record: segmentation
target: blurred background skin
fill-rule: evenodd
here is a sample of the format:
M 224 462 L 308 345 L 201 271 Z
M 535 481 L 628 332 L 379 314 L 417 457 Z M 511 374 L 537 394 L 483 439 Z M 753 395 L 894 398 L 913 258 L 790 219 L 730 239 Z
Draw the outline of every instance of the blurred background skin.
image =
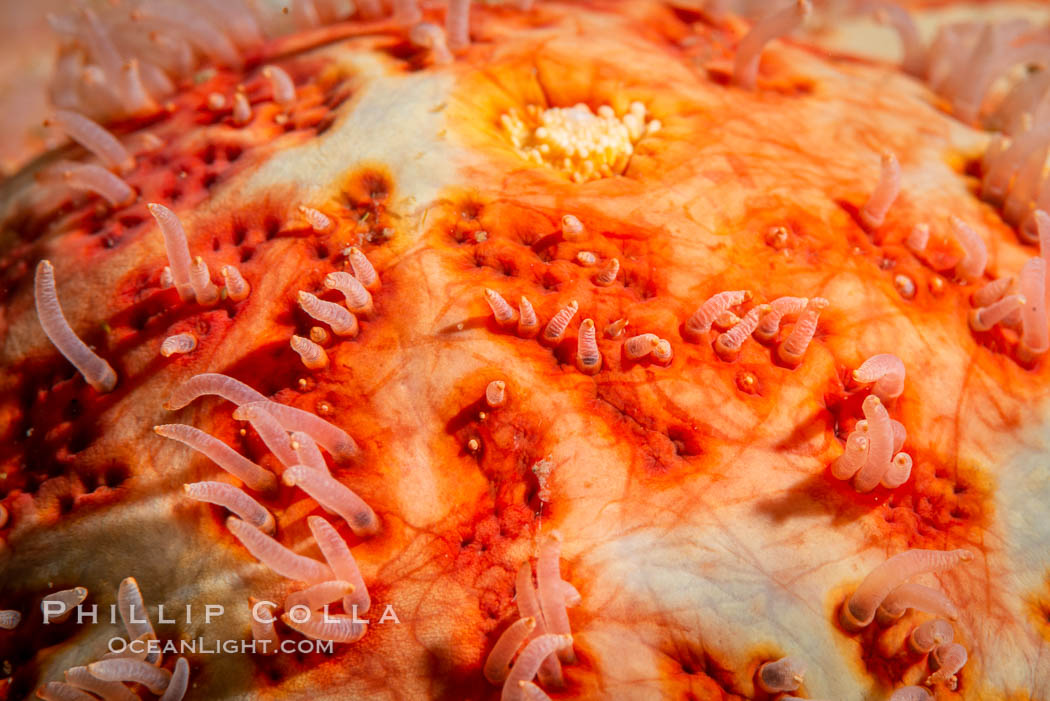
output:
M 46 91 L 55 67 L 60 38 L 47 21 L 48 14 L 68 14 L 81 7 L 101 7 L 130 0 L 0 0 L 0 136 L 0 179 L 13 174 L 40 153 L 65 142 L 65 137 L 53 130 L 46 130 L 42 124 L 50 109 Z M 254 0 L 257 4 L 277 7 L 290 4 L 290 0 Z
M 122 0 L 0 0 L 0 135 L 0 179 L 13 174 L 38 154 L 62 143 L 65 137 L 43 127 L 42 122 L 48 113 L 47 86 L 53 71 L 58 47 L 58 37 L 47 22 L 48 13 L 66 13 L 83 6 L 97 6 Z M 831 50 L 858 54 L 892 62 L 899 56 L 899 42 L 894 31 L 875 22 L 870 16 L 858 17 L 841 14 L 846 8 L 880 0 L 814 0 L 815 4 L 831 4 L 837 9 L 833 23 L 813 18 L 807 28 L 812 37 Z M 1050 0 L 985 0 L 960 2 L 956 0 L 897 0 L 897 4 L 911 8 L 924 38 L 928 41 L 939 24 L 969 19 L 978 16 L 1025 17 L 1042 24 L 1050 23 Z M 769 7 L 775 0 L 719 0 L 726 5 L 738 5 L 748 9 Z M 702 6 L 707 0 L 673 0 L 674 5 Z M 289 4 L 280 0 L 256 0 L 272 6 Z
M 51 30 L 46 18 L 48 12 L 60 12 L 72 6 L 70 0 L 0 0 L 0 134 L 0 176 L 8 176 L 34 155 L 63 140 L 61 136 L 48 134 L 42 125 L 48 106 L 45 87 L 51 76 L 58 47 L 57 35 Z

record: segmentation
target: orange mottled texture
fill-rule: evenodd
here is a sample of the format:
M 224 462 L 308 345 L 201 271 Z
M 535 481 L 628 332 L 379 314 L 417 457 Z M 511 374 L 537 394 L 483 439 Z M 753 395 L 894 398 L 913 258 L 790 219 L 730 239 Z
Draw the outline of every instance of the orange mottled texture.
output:
M 305 517 L 324 514 L 349 542 L 372 598 L 366 637 L 326 652 L 189 654 L 192 699 L 497 699 L 480 671 L 495 640 L 516 618 L 514 574 L 553 530 L 561 535 L 561 574 L 583 597 L 569 612 L 576 656 L 554 698 L 772 699 L 754 681 L 761 664 L 791 654 L 809 667 L 800 695 L 849 701 L 880 698 L 930 675 L 926 659 L 909 651 L 906 638 L 926 613 L 848 633 L 838 624 L 840 606 L 870 569 L 907 548 L 969 549 L 975 560 L 920 582 L 944 591 L 961 610 L 954 637 L 970 654 L 955 689 L 932 688 L 937 699 L 1050 699 L 1050 548 L 1046 362 L 1020 364 L 1013 331 L 972 332 L 966 322 L 974 287 L 951 279 L 961 252 L 949 237 L 949 214 L 967 221 L 988 245 L 987 279 L 1014 274 L 1035 253 L 977 195 L 976 169 L 990 135 L 952 118 L 926 87 L 887 64 L 835 53 L 801 40 L 773 42 L 763 55 L 755 92 L 730 86 L 731 57 L 746 25 L 644 0 L 570 5 L 542 3 L 528 13 L 475 5 L 471 46 L 449 66 L 435 66 L 386 22 L 370 33 L 344 27 L 272 44 L 267 60 L 287 70 L 297 86 L 297 103 L 287 111 L 276 105 L 258 68 L 212 71 L 185 85 L 158 116 L 113 125 L 138 162 L 126 179 L 140 197 L 121 210 L 36 180 L 54 159 L 91 159 L 73 146 L 40 158 L 0 188 L 0 498 L 12 517 L 0 530 L 0 608 L 21 610 L 24 623 L 0 634 L 8 698 L 22 698 L 69 667 L 97 660 L 122 628 L 107 615 L 123 577 L 138 579 L 160 640 L 250 641 L 248 597 L 277 602 L 302 587 L 259 565 L 226 529 L 224 510 L 185 498 L 182 483 L 229 477 L 208 460 L 152 433 L 157 423 L 193 424 L 278 474 L 284 469 L 228 401 L 206 397 L 172 413 L 161 408 L 177 384 L 201 372 L 224 372 L 277 401 L 314 412 L 350 433 L 362 449 L 352 461 L 327 460 L 332 474 L 375 509 L 381 530 L 363 539 L 293 486 L 253 496 L 275 515 L 278 540 L 299 554 L 320 559 Z M 500 118 L 512 111 L 583 104 L 625 115 L 637 101 L 660 126 L 638 138 L 622 172 L 578 184 L 559 166 L 524 159 Z M 896 353 L 907 369 L 904 393 L 887 407 L 905 427 L 914 468 L 907 484 L 862 494 L 829 474 L 870 390 L 851 381 L 852 370 L 877 353 Z M 722 360 L 711 347 L 720 330 L 687 343 L 681 325 L 709 296 L 728 289 L 753 293 L 737 314 L 781 296 L 825 297 L 830 303 L 798 368 L 778 362 L 775 344 L 746 340 L 737 358 Z M 199 306 L 160 286 L 165 250 L 148 202 L 172 207 L 220 286 L 222 265 L 236 265 L 252 288 L 248 299 Z M 44 257 L 54 263 L 60 301 L 75 331 L 116 369 L 116 390 L 100 396 L 54 351 L 34 316 L 31 272 Z M 299 290 L 342 303 L 324 275 L 348 268 L 349 246 L 362 248 L 382 282 L 355 338 L 322 333 L 296 303 Z M 561 341 L 552 346 L 495 324 L 482 292 L 493 288 L 514 306 L 525 295 L 543 324 L 573 300 L 580 306 Z M 901 162 L 901 193 L 876 231 L 862 228 L 857 215 L 878 180 L 883 149 Z M 39 599 L 75 585 L 87 587 L 100 621 L 42 625 Z M 603 367 L 592 376 L 576 370 L 577 333 L 583 319 L 594 319 Z M 623 339 L 646 332 L 671 342 L 671 362 L 625 357 Z M 231 95 L 242 83 L 254 118 L 243 127 L 207 104 L 210 93 Z M 330 362 L 309 371 L 288 344 L 293 333 L 319 342 Z M 613 284 L 599 286 L 577 255 L 620 261 Z M 198 338 L 192 353 L 163 358 L 162 339 L 186 331 Z M 930 249 L 919 259 L 903 245 L 917 223 L 931 226 Z M 314 232 L 298 208 L 313 207 L 334 221 L 330 230 Z M 506 383 L 506 402 L 493 410 L 484 394 L 495 379 Z M 583 234 L 562 232 L 565 214 L 579 218 Z M 619 318 L 630 323 L 618 339 L 603 332 Z M 206 622 L 204 605 L 223 605 L 224 613 Z M 278 621 L 281 639 L 305 639 Z

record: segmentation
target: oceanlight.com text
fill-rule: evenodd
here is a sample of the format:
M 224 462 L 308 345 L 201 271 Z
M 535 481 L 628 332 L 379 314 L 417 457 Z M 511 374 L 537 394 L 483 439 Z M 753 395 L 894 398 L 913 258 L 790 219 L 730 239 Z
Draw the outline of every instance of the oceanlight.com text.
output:
M 267 640 L 206 640 L 202 638 L 187 640 L 170 640 L 166 641 L 137 639 L 130 642 L 120 637 L 110 638 L 108 646 L 109 652 L 118 654 L 128 652 L 144 657 L 159 654 L 169 655 L 242 654 L 269 654 L 276 648 L 277 652 L 308 654 L 317 652 L 330 654 L 334 652 L 334 642 L 310 639 L 294 640 L 283 640 L 278 643 Z

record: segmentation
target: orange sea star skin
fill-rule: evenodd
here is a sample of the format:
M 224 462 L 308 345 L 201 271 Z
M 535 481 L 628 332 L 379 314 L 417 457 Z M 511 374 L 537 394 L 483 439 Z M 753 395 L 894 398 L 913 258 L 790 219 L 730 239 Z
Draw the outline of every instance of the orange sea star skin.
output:
M 330 517 L 351 548 L 372 601 L 367 634 L 330 654 L 190 654 L 190 698 L 389 698 L 497 698 L 481 671 L 490 648 L 515 618 L 514 575 L 553 529 L 561 535 L 561 575 L 582 597 L 568 612 L 577 662 L 563 665 L 567 698 L 761 698 L 754 678 L 762 664 L 789 656 L 806 663 L 805 695 L 856 701 L 925 681 L 930 672 L 906 642 L 923 613 L 851 633 L 839 624 L 839 609 L 870 570 L 908 549 L 969 550 L 974 560 L 928 580 L 959 606 L 954 639 L 969 652 L 954 695 L 940 687 L 938 699 L 1047 699 L 1050 530 L 1045 518 L 1047 369 L 1016 362 L 1009 332 L 973 333 L 968 324 L 971 292 L 993 276 L 1015 275 L 1035 253 L 977 196 L 966 166 L 979 158 L 989 137 L 941 112 L 928 89 L 885 65 L 832 56 L 802 44 L 774 41 L 762 56 L 755 91 L 731 87 L 726 70 L 741 29 L 643 0 L 586 6 L 542 3 L 527 15 L 479 7 L 471 16 L 472 44 L 449 66 L 423 69 L 425 52 L 409 53 L 388 30 L 273 59 L 295 82 L 296 103 L 288 110 L 269 100 L 266 78 L 222 69 L 173 98 L 170 114 L 137 128 L 160 139 L 125 178 L 140 196 L 116 212 L 82 195 L 71 200 L 22 174 L 0 190 L 0 337 L 0 494 L 11 518 L 0 532 L 0 609 L 22 609 L 21 627 L 0 633 L 0 656 L 13 664 L 10 699 L 98 659 L 118 629 L 108 623 L 40 625 L 39 599 L 50 592 L 83 585 L 104 613 L 127 576 L 176 623 L 156 625 L 160 639 L 250 640 L 247 597 L 279 602 L 298 587 L 256 563 L 226 528 L 224 510 L 185 499 L 182 484 L 226 477 L 214 464 L 151 431 L 156 424 L 190 423 L 278 474 L 284 469 L 228 402 L 207 396 L 171 413 L 162 408 L 176 386 L 197 373 L 226 373 L 276 401 L 316 413 L 349 433 L 361 447 L 353 460 L 327 459 L 330 472 L 376 512 L 379 533 L 357 538 L 343 520 Z M 637 101 L 662 127 L 637 139 L 623 172 L 577 184 L 564 168 L 524 159 L 502 130 L 500 116 L 530 105 L 570 107 L 579 103 L 625 115 Z M 861 494 L 829 473 L 870 389 L 850 381 L 850 372 L 874 354 L 893 352 L 905 365 L 908 379 L 888 413 L 906 426 L 913 475 L 904 486 Z M 784 296 L 827 298 L 814 338 L 797 368 L 778 362 L 777 344 L 792 332 L 789 320 L 768 344 L 747 338 L 734 359 L 722 360 L 712 346 L 721 329 L 686 341 L 681 324 L 712 294 L 747 289 L 753 297 L 738 313 Z M 358 246 L 378 273 L 371 312 L 354 338 L 324 338 L 327 367 L 308 371 L 288 343 L 317 323 L 297 306 L 300 290 L 342 304 L 324 276 L 351 269 L 344 250 Z M 235 265 L 251 288 L 246 298 L 201 306 L 160 285 L 165 245 L 145 206 L 151 201 L 171 207 L 185 224 L 190 250 L 216 271 Z M 50 347 L 33 311 L 32 270 L 41 258 L 52 260 L 61 304 L 72 326 L 118 373 L 116 389 L 98 395 Z M 282 545 L 321 562 L 306 517 L 324 512 L 291 485 L 251 494 L 274 516 Z M 495 323 L 483 290 L 532 303 L 541 327 L 575 299 L 580 309 L 553 347 Z M 901 165 L 901 189 L 877 232 L 867 232 L 857 217 L 879 177 L 879 150 L 892 151 Z M 988 245 L 988 270 L 974 286 L 949 279 L 963 253 L 950 247 L 949 213 L 968 223 Z M 650 332 L 672 343 L 670 363 L 628 358 L 603 329 L 626 317 L 629 336 Z M 246 127 L 206 107 L 208 94 L 231 94 L 241 81 L 254 104 Z M 592 376 L 576 369 L 579 326 L 585 318 L 596 325 L 602 369 Z M 580 251 L 619 261 L 618 276 L 606 287 L 576 261 Z M 932 250 L 916 259 L 904 242 L 919 221 L 930 223 Z M 193 351 L 164 359 L 159 344 L 179 332 L 197 337 Z M 326 213 L 333 227 L 319 232 L 301 220 L 301 205 Z M 484 399 L 493 381 L 506 385 L 497 407 Z M 582 222 L 582 234 L 562 235 L 567 213 Z M 223 605 L 226 613 L 205 623 L 203 605 Z M 903 274 L 915 284 L 907 299 L 894 281 Z M 281 638 L 303 639 L 278 621 Z

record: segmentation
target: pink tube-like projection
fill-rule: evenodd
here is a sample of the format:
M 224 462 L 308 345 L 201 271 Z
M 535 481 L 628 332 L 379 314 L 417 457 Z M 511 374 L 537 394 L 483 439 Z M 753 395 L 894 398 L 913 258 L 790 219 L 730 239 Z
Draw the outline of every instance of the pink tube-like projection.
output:
M 956 688 L 956 675 L 962 668 L 968 660 L 968 654 L 965 648 L 959 643 L 948 643 L 935 648 L 930 658 L 937 664 L 936 670 L 927 680 L 927 684 L 947 683 L 948 687 L 953 690 Z
M 253 597 L 249 597 L 250 611 L 250 625 L 253 640 L 259 644 L 259 654 L 276 654 L 278 650 L 279 640 L 275 629 L 273 612 L 274 604 L 267 602 L 259 602 Z
M 901 171 L 897 158 L 890 152 L 882 153 L 880 178 L 868 201 L 860 208 L 859 217 L 866 227 L 871 230 L 879 228 L 882 224 L 888 211 L 896 199 L 900 191 Z
M 576 359 L 578 369 L 585 374 L 594 374 L 600 371 L 602 364 L 602 357 L 597 344 L 594 323 L 592 319 L 585 319 L 581 324 L 579 331 Z
M 806 668 L 805 664 L 797 658 L 789 656 L 772 662 L 767 662 L 760 667 L 756 677 L 758 684 L 765 692 L 772 693 L 796 690 L 801 685 Z
M 133 169 L 135 165 L 135 160 L 118 140 L 102 126 L 79 113 L 67 110 L 55 110 L 54 122 L 59 126 L 74 140 L 93 153 L 109 168 L 123 172 Z
M 525 296 L 521 296 L 519 303 L 519 317 L 517 327 L 517 334 L 523 338 L 530 338 L 535 336 L 539 331 L 539 322 L 533 307 L 529 301 Z
M 185 657 L 179 657 L 176 662 L 175 669 L 171 677 L 168 685 L 163 694 L 158 701 L 181 701 L 183 698 L 189 686 L 189 664 Z
M 730 359 L 736 356 L 743 344 L 759 325 L 760 319 L 772 310 L 771 305 L 760 305 L 749 310 L 742 319 L 726 332 L 718 336 L 715 342 L 715 351 L 724 359 Z
M 509 626 L 500 636 L 487 657 L 483 672 L 487 680 L 494 684 L 502 683 L 506 679 L 510 669 L 511 661 L 514 655 L 536 627 L 536 620 L 532 617 L 519 619 Z
M 498 325 L 505 327 L 516 324 L 518 318 L 518 314 L 508 302 L 497 292 L 487 288 L 484 293 L 486 301 L 492 311 L 494 319 Z
M 185 381 L 176 388 L 164 406 L 166 410 L 173 411 L 183 408 L 201 396 L 208 395 L 217 395 L 238 405 L 254 402 L 268 401 L 266 397 L 242 382 L 228 376 L 216 373 L 203 373 L 194 376 Z
M 332 580 L 312 585 L 302 590 L 289 594 L 285 599 L 284 608 L 289 611 L 294 608 L 299 607 L 312 611 L 318 611 L 330 604 L 352 594 L 355 586 L 344 580 Z
M 275 527 L 273 516 L 260 504 L 241 490 L 231 485 L 220 482 L 197 482 L 183 485 L 184 491 L 191 499 L 214 504 L 224 507 L 243 520 L 268 534 L 273 534 Z
M 447 38 L 448 46 L 452 51 L 457 51 L 465 48 L 470 45 L 469 30 L 470 4 L 472 0 L 448 0 L 446 11 L 446 17 L 445 30 Z
M 299 291 L 298 296 L 299 306 L 312 317 L 329 325 L 335 335 L 352 337 L 357 335 L 359 330 L 358 323 L 353 313 L 340 305 L 322 300 L 311 294 L 304 291 Z
M 82 691 L 68 683 L 51 681 L 44 685 L 37 690 L 36 696 L 45 701 L 96 701 L 96 697 Z
M 253 556 L 278 574 L 287 578 L 312 584 L 333 579 L 333 574 L 330 568 L 317 561 L 294 553 L 255 527 L 235 517 L 229 517 L 225 523 L 231 532 L 248 550 Z
M 799 0 L 787 7 L 780 9 L 757 21 L 752 27 L 750 32 L 743 38 L 738 46 L 734 60 L 733 75 L 733 83 L 749 91 L 755 87 L 761 55 L 764 48 L 772 40 L 790 33 L 800 26 L 812 9 L 808 0 Z
M 560 538 L 555 533 L 540 546 L 536 567 L 536 578 L 539 601 L 547 632 L 555 634 L 569 635 L 570 629 L 561 583 L 560 566 Z M 558 656 L 563 663 L 570 664 L 576 660 L 571 645 L 560 649 Z
M 886 471 L 893 454 L 893 431 L 887 411 L 876 395 L 868 395 L 862 406 L 868 427 L 867 436 L 869 444 L 868 454 L 864 464 L 854 478 L 854 487 L 861 492 L 866 492 L 878 485 Z
M 916 652 L 925 653 L 940 645 L 951 643 L 954 637 L 954 629 L 948 621 L 941 619 L 932 619 L 915 628 L 909 637 L 909 643 Z
M 96 677 L 89 672 L 86 666 L 78 666 L 67 669 L 64 674 L 66 683 L 70 685 L 97 695 L 105 701 L 138 701 L 140 697 L 135 694 L 123 683 L 114 681 L 105 681 Z
M 578 311 L 578 305 L 575 300 L 561 308 L 548 323 L 543 332 L 542 336 L 543 340 L 551 344 L 559 342 L 562 338 L 568 326 L 572 319 Z
M 355 493 L 329 475 L 304 465 L 292 465 L 284 473 L 282 479 L 287 484 L 300 487 L 320 504 L 341 516 L 356 534 L 365 536 L 377 533 L 379 526 L 378 520 L 372 509 Z
M 260 491 L 271 491 L 276 484 L 276 477 L 270 472 L 244 457 L 218 439 L 194 427 L 182 424 L 167 424 L 153 427 L 154 433 L 181 442 L 202 453 L 224 470 L 242 481 L 251 488 Z
M 269 450 L 287 467 L 298 463 L 295 453 L 292 449 L 290 437 L 282 425 L 268 410 L 272 403 L 268 401 L 245 403 L 234 411 L 233 418 L 250 422 Z
M 953 620 L 958 618 L 958 610 L 953 602 L 943 593 L 920 584 L 907 582 L 892 590 L 885 598 L 879 608 L 879 612 L 891 618 L 897 618 L 904 614 L 907 609 L 912 608 L 934 615 L 948 618 Z
M 93 192 L 103 198 L 113 207 L 123 207 L 134 201 L 136 193 L 127 183 L 118 176 L 100 166 L 92 164 L 73 164 L 64 165 L 60 173 L 63 182 L 75 190 Z
M 855 430 L 848 436 L 844 452 L 831 466 L 832 475 L 837 479 L 843 480 L 850 479 L 863 467 L 867 459 L 869 444 L 868 438 Z
M 296 620 L 296 614 L 289 613 L 281 616 L 281 620 L 289 627 L 312 639 L 344 643 L 356 642 L 361 639 L 367 631 L 367 624 L 347 615 L 314 613 L 308 620 Z
M 891 353 L 882 353 L 870 357 L 861 364 L 852 374 L 855 381 L 865 383 L 874 383 L 872 391 L 882 402 L 886 403 L 898 397 L 903 392 L 905 376 L 905 366 L 899 357 Z
M 71 329 L 60 307 L 55 288 L 53 269 L 49 261 L 43 260 L 37 265 L 34 292 L 38 319 L 47 336 L 63 356 L 72 363 L 90 385 L 98 392 L 109 392 L 116 386 L 117 376 L 114 370 L 107 362 L 95 354 Z
M 570 635 L 545 634 L 537 637 L 530 641 L 515 662 L 503 686 L 501 701 L 520 701 L 523 697 L 519 682 L 530 681 L 535 677 L 544 658 L 554 652 L 559 652 L 571 646 L 572 640 Z
M 889 697 L 889 701 L 932 701 L 933 698 L 929 691 L 922 687 L 918 686 L 906 686 L 898 689 Z
M 519 615 L 523 618 L 533 618 L 538 623 L 530 635 L 530 640 L 545 633 L 547 629 L 534 584 L 532 566 L 526 561 L 518 570 L 515 585 L 515 594 Z M 550 655 L 542 661 L 539 673 L 544 679 L 560 683 L 562 679 L 562 671 L 560 662 L 557 655 Z
M 973 559 L 973 554 L 966 550 L 959 549 L 950 551 L 928 550 L 909 550 L 893 556 L 870 572 L 843 607 L 843 622 L 847 627 L 855 629 L 868 625 L 872 620 L 878 607 L 891 591 L 908 579 L 920 574 L 944 571 L 950 569 L 961 562 L 967 562 Z
M 357 277 L 344 272 L 333 272 L 325 276 L 324 283 L 325 287 L 337 290 L 344 295 L 347 308 L 353 313 L 367 315 L 373 311 L 374 307 L 372 297 L 368 290 Z
M 741 291 L 728 291 L 717 293 L 710 298 L 694 312 L 684 324 L 684 331 L 688 340 L 695 340 L 701 335 L 709 331 L 717 317 L 730 308 L 748 301 L 752 297 L 749 291 L 739 290 Z
M 952 231 L 963 252 L 963 257 L 956 266 L 955 270 L 956 274 L 962 281 L 971 283 L 980 279 L 983 274 L 988 261 L 988 254 L 987 247 L 980 235 L 970 226 L 957 217 L 952 216 L 950 220 Z
M 778 346 L 777 351 L 778 358 L 785 364 L 793 366 L 800 364 L 816 332 L 820 314 L 829 304 L 829 300 L 819 297 L 810 299 L 797 321 L 790 335 Z
M 165 247 L 174 285 L 180 297 L 184 302 L 195 298 L 194 288 L 190 279 L 191 260 L 185 231 L 178 217 L 169 209 L 163 205 L 155 203 L 151 203 L 146 206 L 157 222 L 164 239 Z
M 755 338 L 763 342 L 768 342 L 774 339 L 779 331 L 782 320 L 788 316 L 796 316 L 804 310 L 809 302 L 808 298 L 794 297 L 779 297 L 770 303 L 771 310 L 762 317 L 753 334 Z
M 156 667 L 146 662 L 127 658 L 100 660 L 88 665 L 88 671 L 94 676 L 105 681 L 120 682 L 134 682 L 142 684 L 155 694 L 162 694 L 169 684 L 172 674 L 165 669 Z
M 326 561 L 339 579 L 346 581 L 354 586 L 354 591 L 344 599 L 344 610 L 355 610 L 359 614 L 367 613 L 371 605 L 370 595 L 355 559 L 345 541 L 331 524 L 320 516 L 310 516 L 307 520 L 311 532 Z
M 1050 347 L 1050 331 L 1048 325 L 1046 302 L 1046 285 L 1047 263 L 1042 257 L 1036 257 L 1028 260 L 1022 268 L 1020 279 L 1020 292 L 1026 302 L 1021 310 L 1022 322 L 1022 335 L 1020 345 L 1020 350 L 1025 360 L 1031 360 L 1045 353 Z

